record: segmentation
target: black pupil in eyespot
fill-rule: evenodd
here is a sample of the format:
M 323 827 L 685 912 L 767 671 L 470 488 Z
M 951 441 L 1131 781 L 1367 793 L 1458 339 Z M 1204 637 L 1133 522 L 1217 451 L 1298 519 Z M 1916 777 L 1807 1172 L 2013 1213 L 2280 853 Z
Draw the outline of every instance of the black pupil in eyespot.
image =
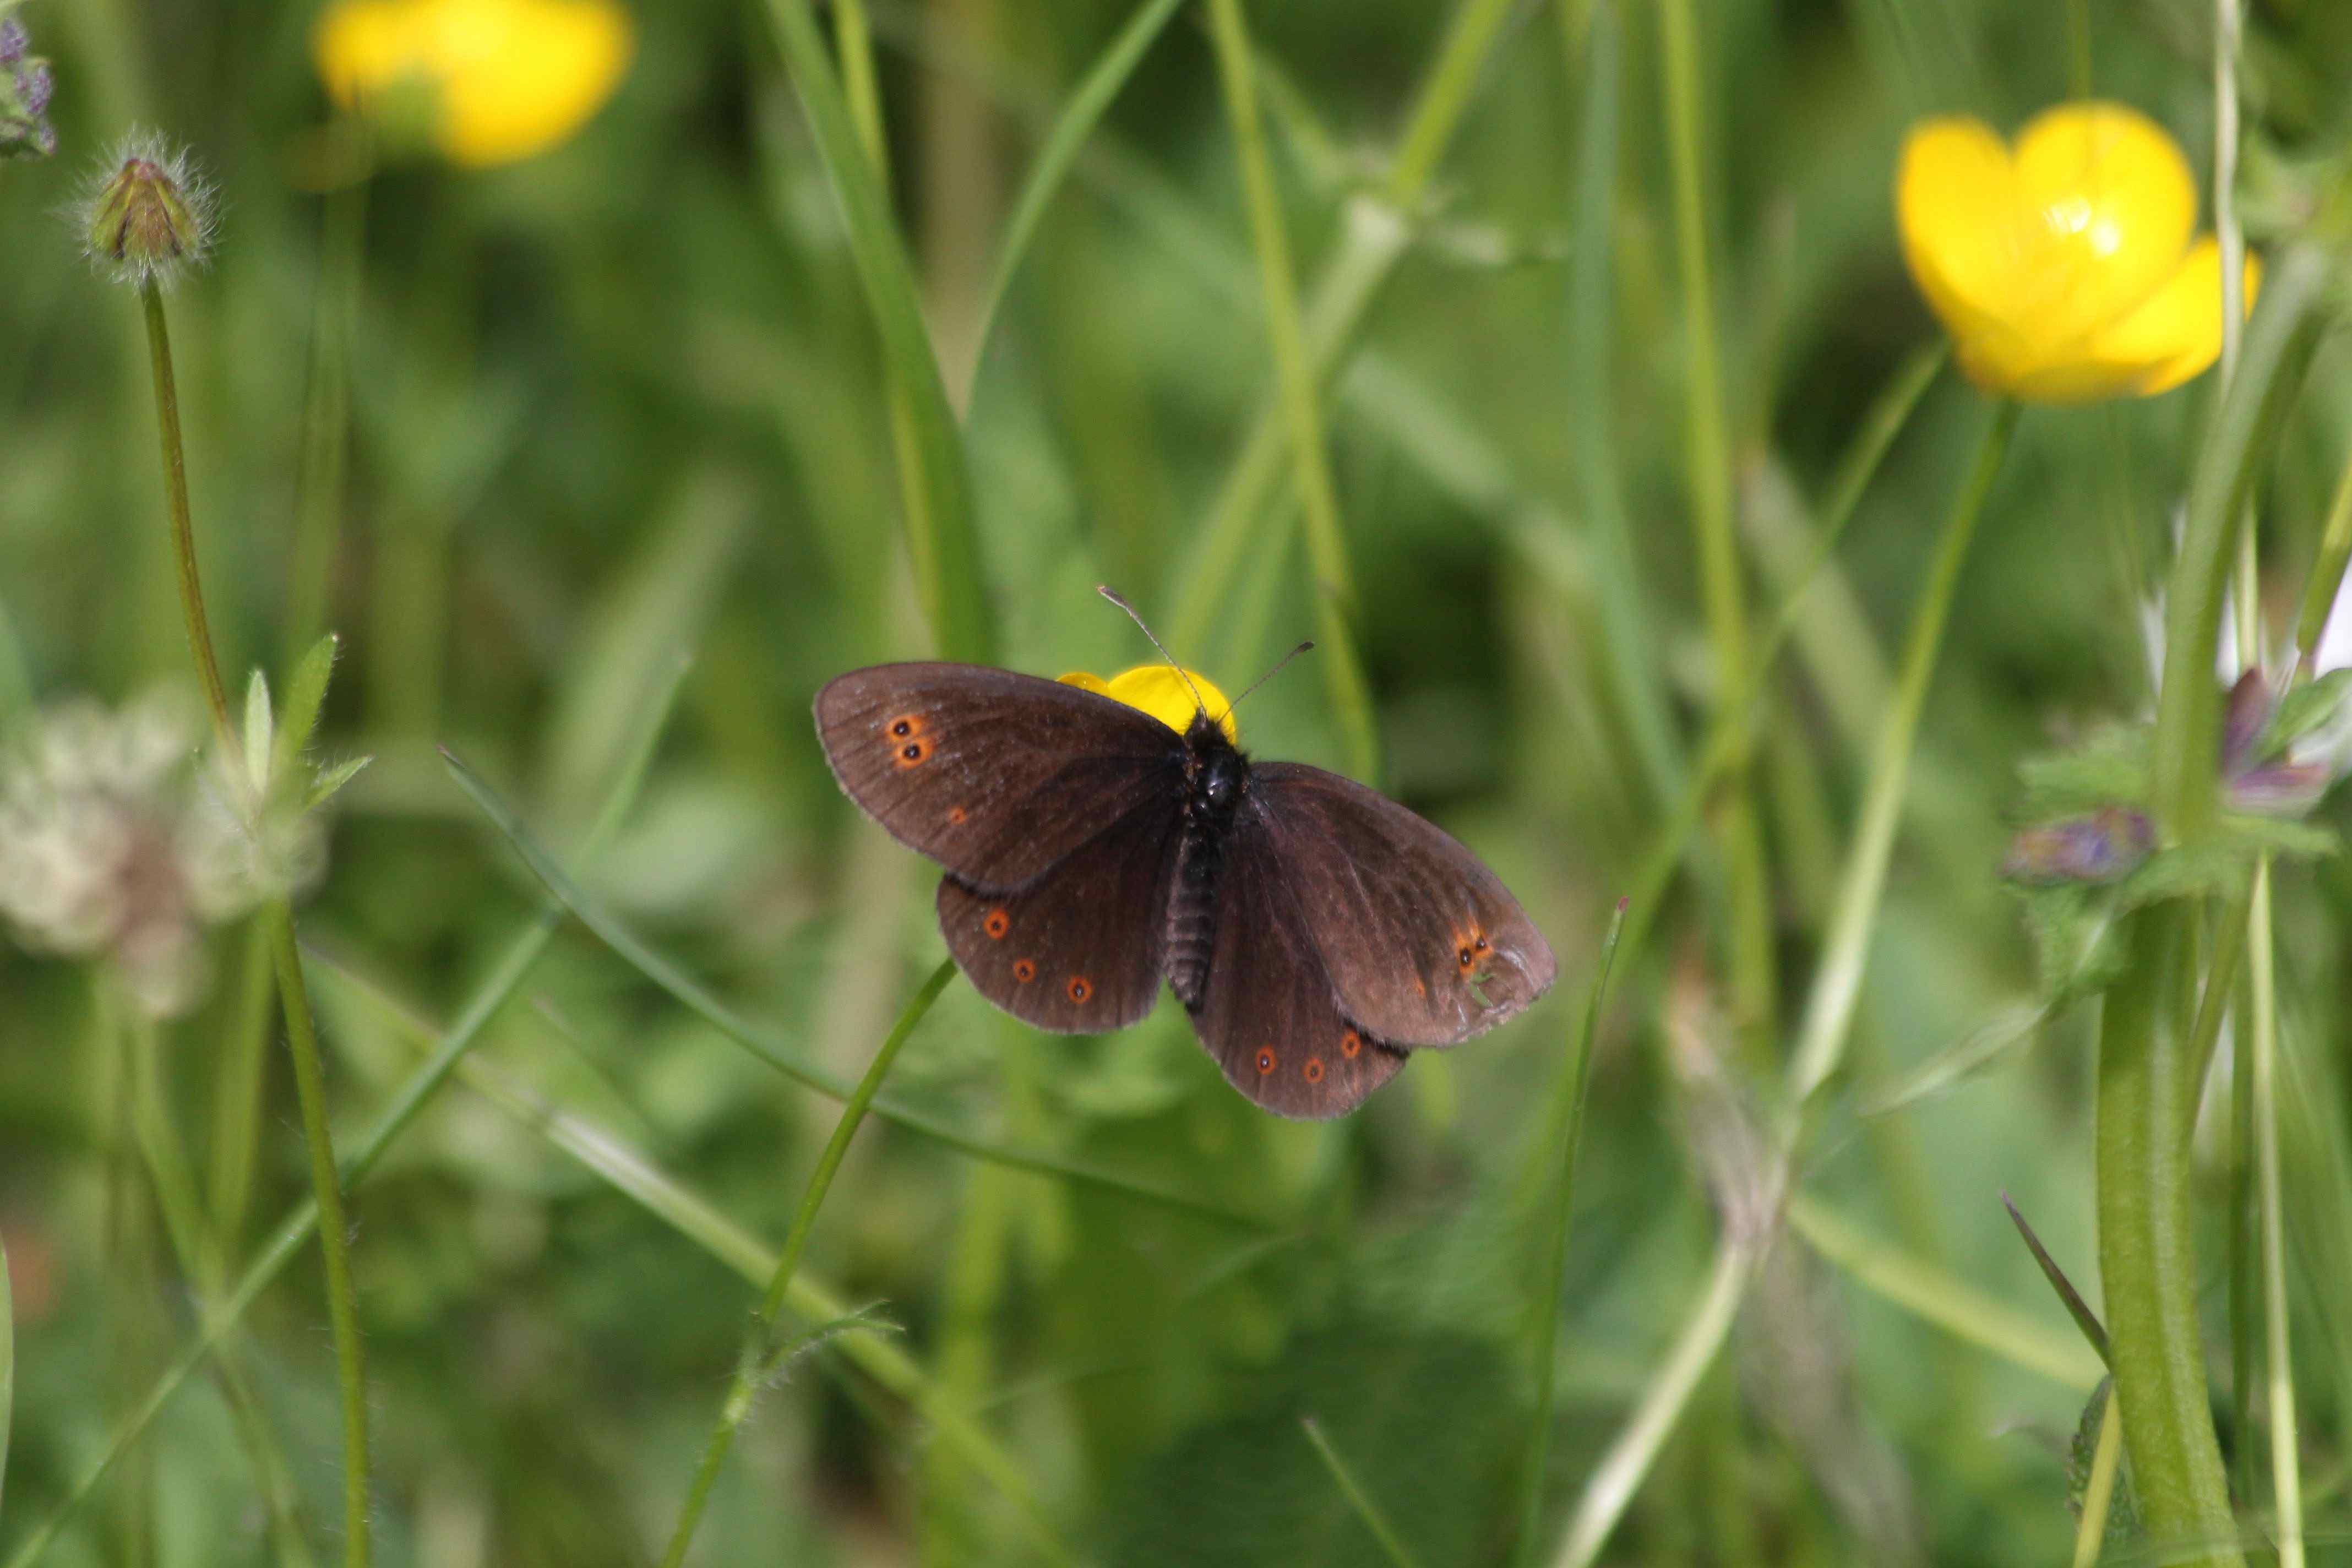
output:
M 910 726 L 907 721 L 901 720 L 895 723 L 893 727 L 893 733 L 902 737 L 910 732 Z
M 910 743 L 903 748 L 902 754 L 908 760 L 918 760 L 921 753 L 921 749 L 919 743 Z

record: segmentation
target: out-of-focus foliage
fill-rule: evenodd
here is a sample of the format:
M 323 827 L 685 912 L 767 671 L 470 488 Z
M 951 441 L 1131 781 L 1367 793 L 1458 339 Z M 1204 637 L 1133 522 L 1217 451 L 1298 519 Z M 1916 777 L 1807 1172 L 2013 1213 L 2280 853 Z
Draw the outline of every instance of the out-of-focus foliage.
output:
M 58 157 L 0 163 L 0 724 L 81 699 L 120 705 L 186 679 L 136 301 L 96 277 L 56 216 L 77 180 L 136 124 L 192 147 L 223 199 L 218 245 L 171 298 L 191 481 L 215 639 L 241 689 L 256 665 L 279 688 L 321 629 L 343 636 L 320 736 L 325 756 L 376 760 L 335 796 L 325 873 L 302 908 L 340 1138 L 371 1122 L 540 908 L 541 892 L 446 774 L 446 745 L 519 805 L 545 843 L 572 854 L 684 655 L 692 658 L 641 797 L 608 851 L 573 870 L 688 973 L 817 1065 L 855 1079 L 940 949 L 930 874 L 835 789 L 807 704 L 852 667 L 932 652 L 907 558 L 892 395 L 841 210 L 778 55 L 766 5 L 698 0 L 639 5 L 610 98 L 551 149 L 516 163 L 373 162 L 316 76 L 312 9 L 242 0 L 39 1 L 11 8 L 53 69 Z M 1027 1506 L 1090 1563 L 1383 1562 L 1298 1424 L 1310 1415 L 1430 1564 L 1501 1562 L 1518 1521 L 1543 1139 L 1593 952 L 1700 748 L 1714 670 L 1694 561 L 1678 262 L 1655 7 L 1588 0 L 1507 6 L 1465 111 L 1410 210 L 1379 205 L 1457 1 L 1317 0 L 1247 6 L 1284 215 L 1309 304 L 1368 215 L 1403 237 L 1328 388 L 1325 417 L 1389 790 L 1467 842 L 1520 894 L 1562 959 L 1546 1004 L 1494 1035 L 1413 1063 L 1359 1115 L 1327 1127 L 1275 1121 L 1243 1102 L 1195 1045 L 1174 1004 L 1112 1037 L 1046 1037 L 951 986 L 899 1058 L 887 1094 L 973 1135 L 1266 1219 L 1260 1229 L 976 1159 L 877 1120 L 862 1131 L 819 1219 L 801 1273 L 893 1327 L 837 1334 L 796 1359 L 763 1396 L 714 1493 L 697 1552 L 711 1564 L 1023 1562 L 1037 1551 L 1020 1506 L 875 1354 L 963 1414 L 1032 1494 Z M 650 1562 L 668 1531 L 756 1299 L 835 1110 L 678 1005 L 574 923 L 488 1026 L 474 1054 L 517 1093 L 442 1091 L 351 1200 L 381 1498 L 381 1559 L 441 1565 Z M 894 207 L 960 400 L 986 597 L 1005 663 L 1050 676 L 1149 657 L 1107 581 L 1164 631 L 1275 378 L 1234 144 L 1206 30 L 1189 8 L 1166 28 L 1088 140 L 984 344 L 977 321 L 998 238 L 1055 110 L 1129 16 L 1122 0 L 868 0 Z M 2095 1302 L 2089 1097 L 2092 1006 L 2060 1006 L 1995 1069 L 1863 1117 L 1872 1094 L 2039 1000 L 2048 981 L 2003 858 L 2022 826 L 2024 761 L 2146 715 L 2144 616 L 2211 391 L 2025 414 L 1988 505 L 1927 708 L 1843 1084 L 1832 1089 L 1795 1180 L 1895 1258 L 1967 1284 L 2057 1337 L 2074 1331 L 1998 1203 L 2005 1189 Z M 1702 842 L 1634 953 L 1599 1036 L 1562 1297 L 1559 1394 L 1537 1546 L 1545 1556 L 1698 1294 L 1726 1173 L 1774 1089 L 1853 826 L 1890 667 L 1986 401 L 1963 377 L 1940 377 L 1866 491 L 1772 672 L 1755 771 L 1779 1014 L 1732 1019 L 1720 857 Z M 1794 584 L 1840 457 L 1906 357 L 1940 332 L 1906 273 L 1894 184 L 1906 132 L 1932 115 L 1972 115 L 2003 136 L 2073 96 L 2069 8 L 2048 0 L 1710 0 L 1698 30 L 1702 216 L 1712 266 L 1741 572 L 1762 625 Z M 1805 1265 L 1760 1273 L 1726 1360 L 1702 1384 L 1612 1539 L 1610 1561 L 1717 1563 L 2057 1562 L 2071 1549 L 2070 1449 L 2088 1390 L 1945 1331 L 1853 1275 Z M 0 946 L 0 1230 L 17 1332 L 1 1554 L 43 1518 L 193 1330 L 134 1142 L 124 1130 L 125 1068 L 82 968 Z M 2340 1516 L 2352 1412 L 2352 1144 L 2340 1047 L 2352 872 L 2340 858 L 2284 862 L 2278 875 L 2284 1134 L 2306 1486 L 2315 1525 Z M 163 1037 L 166 1093 L 226 1258 L 240 1261 L 309 1189 L 283 1057 L 239 1100 L 239 1044 L 268 1026 L 268 956 L 241 926 L 208 937 L 206 998 Z M 126 1540 L 167 1542 L 164 1562 L 275 1561 L 250 1446 L 219 1377 L 200 1373 L 66 1531 L 52 1563 L 125 1561 Z M 2352 152 L 2352 6 L 2297 0 L 2252 5 L 2246 51 L 2249 220 L 2256 247 L 2302 221 Z M 340 1451 L 325 1309 L 307 1255 L 246 1315 L 242 1372 L 281 1451 L 314 1546 L 335 1516 Z M 2205 0 L 2089 5 L 2089 84 L 2184 148 L 2211 225 L 2210 25 Z M 1195 644 L 1171 651 L 1237 692 L 1317 624 L 1286 467 L 1247 531 L 1250 549 Z M 2259 500 L 2265 600 L 2290 615 L 2351 436 L 2352 369 L 2327 343 Z M 1346 737 L 1319 671 L 1302 662 L 1250 699 L 1254 753 L 1339 765 Z M 1618 148 L 1597 188 L 1578 184 L 1591 50 L 1603 27 L 1617 48 Z M 628 1159 L 654 1164 L 703 1206 L 690 1224 L 621 1178 Z M 2219 1229 L 2200 1237 L 2213 1323 L 2227 1290 Z M 2200 1140 L 2200 1180 L 2231 1179 L 2226 1137 Z

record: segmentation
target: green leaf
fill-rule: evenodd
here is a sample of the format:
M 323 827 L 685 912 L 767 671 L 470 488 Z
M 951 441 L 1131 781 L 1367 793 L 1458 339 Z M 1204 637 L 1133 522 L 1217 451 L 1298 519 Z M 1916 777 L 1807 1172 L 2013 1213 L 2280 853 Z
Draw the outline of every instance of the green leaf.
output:
M 2039 1267 L 2082 1333 L 2104 1363 L 2108 1357 L 2108 1342 L 2105 1327 L 2047 1249 L 2005 1190 L 2000 1195 L 2002 1205 Z
M 2043 1004 L 2052 1009 L 2104 988 L 2122 961 L 2109 938 L 2114 921 L 2111 902 L 2095 899 L 2091 889 L 2072 883 L 2032 889 L 2025 895 L 2024 910 L 2030 934 L 2035 946 Z
M 244 730 L 244 763 L 249 784 L 257 800 L 267 794 L 272 752 L 272 718 L 269 694 L 265 673 L 257 667 L 249 679 L 245 707 Z
M 2030 1045 L 2053 1012 L 2050 1003 L 2017 1003 L 2002 1008 L 1990 1019 L 1889 1084 L 1867 1089 L 1857 1099 L 1856 1114 L 1866 1117 L 1883 1115 L 1936 1096 L 1987 1072 Z
M 281 771 L 289 768 L 311 742 L 327 693 L 339 647 L 339 637 L 331 632 L 318 639 L 301 658 L 289 686 L 273 756 L 273 767 Z
M 361 755 L 318 772 L 304 799 L 305 810 L 321 805 L 329 800 L 373 760 L 371 755 Z
M 2064 816 L 2107 805 L 2144 805 L 2150 793 L 2149 731 L 2143 726 L 2115 725 L 2099 731 L 2074 751 L 2026 760 L 2018 769 L 2025 795 L 2024 814 L 2034 818 Z
M 2342 849 L 2338 834 L 2323 826 L 2284 818 L 2233 814 L 2221 819 L 2221 841 L 2248 858 L 2259 854 L 2302 858 L 2321 858 L 2334 856 Z
M 2088 1399 L 2068 1445 L 2068 1506 L 2079 1515 L 2084 1505 L 2100 1430 L 2113 1393 L 2113 1380 L 2103 1379 Z M 2138 1537 L 2137 1510 L 2131 1489 L 2128 1468 L 2117 1467 L 2104 1533 L 2105 1549 L 2117 1552 L 2132 1545 Z

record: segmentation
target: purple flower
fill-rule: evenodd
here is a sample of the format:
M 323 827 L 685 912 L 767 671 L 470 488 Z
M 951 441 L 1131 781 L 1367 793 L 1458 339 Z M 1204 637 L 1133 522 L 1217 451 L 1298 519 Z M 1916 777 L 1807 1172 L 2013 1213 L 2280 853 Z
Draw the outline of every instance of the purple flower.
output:
M 2024 829 L 2014 837 L 2003 868 L 2007 876 L 2031 883 L 2084 882 L 2105 883 L 2117 880 L 2137 868 L 2153 847 L 2153 827 L 2147 817 L 2136 810 L 2110 805 L 2086 815 Z
M 51 70 L 47 63 L 37 61 L 16 74 L 15 80 L 16 90 L 26 114 L 37 120 L 44 114 L 52 96 L 54 82 Z
M 28 37 L 21 23 L 13 16 L 0 20 L 0 66 L 13 65 L 24 56 L 28 47 Z

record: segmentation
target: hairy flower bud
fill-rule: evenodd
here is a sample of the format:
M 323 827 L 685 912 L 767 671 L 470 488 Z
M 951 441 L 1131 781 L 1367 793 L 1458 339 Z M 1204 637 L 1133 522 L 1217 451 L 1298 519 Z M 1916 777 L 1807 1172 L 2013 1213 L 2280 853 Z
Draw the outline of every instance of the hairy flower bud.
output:
M 214 226 L 211 188 L 194 172 L 187 154 L 150 133 L 136 133 L 119 147 L 77 210 L 87 252 L 96 265 L 123 283 L 169 287 L 186 268 L 201 265 L 210 247 Z

